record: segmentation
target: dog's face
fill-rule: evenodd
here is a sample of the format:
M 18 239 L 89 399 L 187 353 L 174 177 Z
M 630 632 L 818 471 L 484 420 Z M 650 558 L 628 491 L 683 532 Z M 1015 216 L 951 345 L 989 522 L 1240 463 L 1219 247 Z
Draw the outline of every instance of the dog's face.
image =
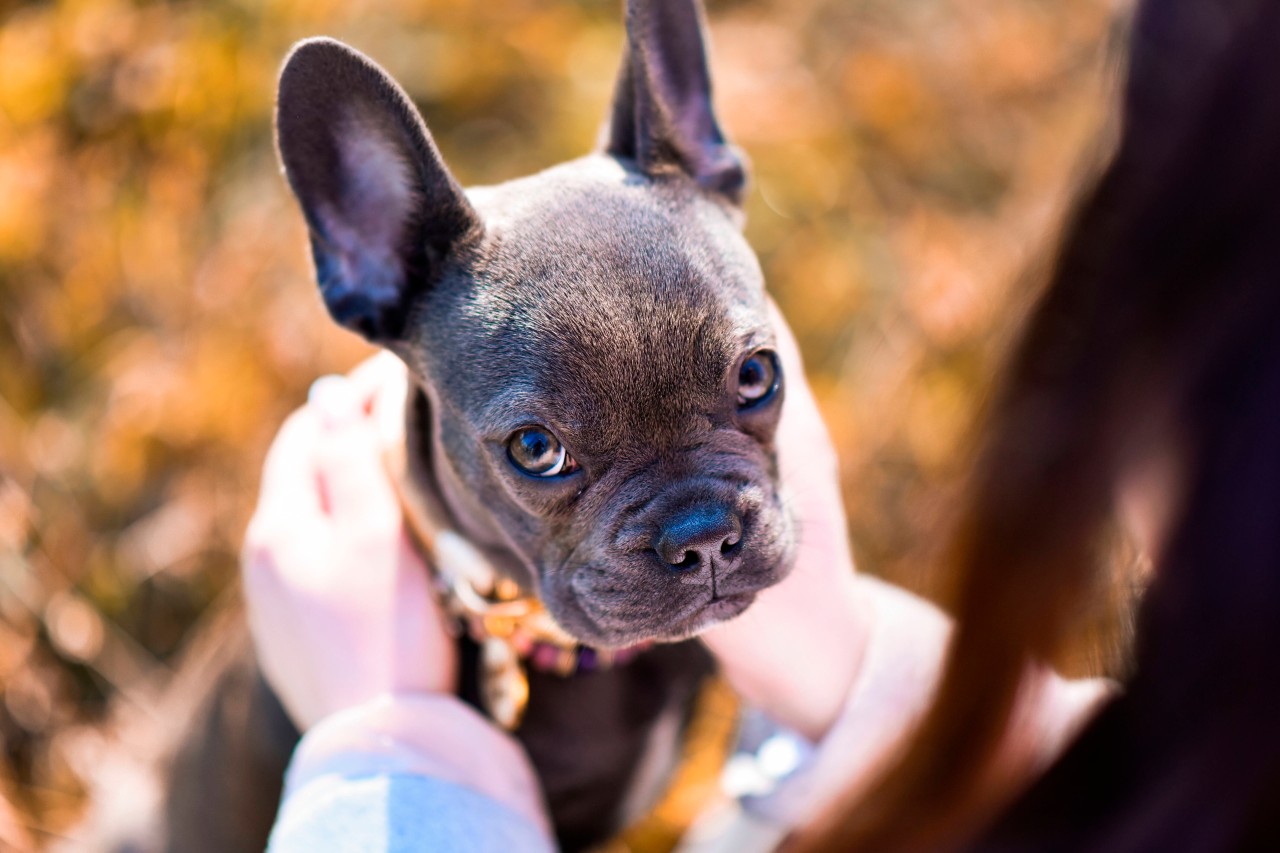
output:
M 726 208 L 706 198 L 688 181 L 656 182 L 601 155 L 470 196 L 487 229 L 473 248 L 457 257 L 445 284 L 426 296 L 402 351 L 429 391 L 439 443 L 435 467 L 451 501 L 474 525 L 500 531 L 558 622 L 581 639 L 599 645 L 621 645 L 646 637 L 683 637 L 720 618 L 736 615 L 787 565 L 788 524 L 776 487 L 772 440 L 783 397 L 758 267 Z
M 367 59 L 332 41 L 309 41 L 293 51 L 282 76 L 278 115 L 280 149 L 288 177 L 307 215 L 321 289 L 334 318 L 402 356 L 429 401 L 430 466 L 441 495 L 469 537 L 515 556 L 506 563 L 524 586 L 540 595 L 557 622 L 584 642 L 601 647 L 682 638 L 740 612 L 790 568 L 791 524 L 777 486 L 773 439 L 784 394 L 758 264 L 738 229 L 743 168 L 721 136 L 712 114 L 696 6 L 689 0 L 662 0 L 628 9 L 628 51 L 603 151 L 528 178 L 464 193 L 450 176 L 415 110 L 388 78 Z

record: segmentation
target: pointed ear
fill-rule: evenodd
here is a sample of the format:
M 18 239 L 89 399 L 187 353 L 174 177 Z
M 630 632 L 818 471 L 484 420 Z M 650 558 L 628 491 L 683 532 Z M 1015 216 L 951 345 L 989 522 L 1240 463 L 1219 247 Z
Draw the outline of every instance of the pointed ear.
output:
M 726 142 L 714 115 L 700 0 L 627 0 L 626 25 L 628 42 L 613 101 L 610 121 L 605 133 L 605 152 L 634 160 L 645 173 L 654 175 L 673 168 L 685 172 L 704 188 L 739 204 L 746 184 L 746 168 L 738 152 Z
M 418 294 L 428 286 L 441 259 L 453 246 L 479 231 L 480 221 L 457 182 L 448 171 L 417 110 L 390 77 L 362 54 L 332 39 L 316 39 L 300 42 L 286 59 L 279 84 L 276 117 L 278 151 L 288 180 L 307 219 L 319 286 L 330 314 L 341 324 L 380 344 L 394 341 L 403 334 L 406 315 Z

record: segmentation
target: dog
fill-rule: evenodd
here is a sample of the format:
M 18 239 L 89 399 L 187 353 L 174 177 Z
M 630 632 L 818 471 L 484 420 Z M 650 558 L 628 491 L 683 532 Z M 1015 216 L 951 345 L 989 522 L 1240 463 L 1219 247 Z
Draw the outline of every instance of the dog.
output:
M 627 45 L 607 123 L 596 152 L 537 174 L 494 186 L 463 190 L 447 168 L 418 111 L 392 79 L 373 62 L 340 42 L 319 38 L 297 44 L 283 66 L 277 104 L 277 144 L 285 175 L 306 219 L 320 292 L 333 320 L 402 358 L 411 377 L 407 432 L 412 475 L 442 505 L 452 524 L 584 646 L 605 650 L 655 643 L 624 666 L 569 677 L 533 670 L 527 714 L 516 732 L 538 770 L 562 849 L 582 850 L 608 837 L 652 792 L 649 753 L 674 753 L 673 738 L 713 663 L 694 635 L 745 610 L 759 592 L 783 578 L 792 564 L 793 523 L 778 483 L 774 436 L 785 394 L 760 267 L 743 236 L 744 157 L 724 138 L 713 111 L 700 5 L 694 0 L 627 0 Z M 167 816 L 170 850 L 262 850 L 296 734 L 248 657 L 227 672 L 173 766 Z M 475 653 L 464 649 L 463 696 L 475 699 Z

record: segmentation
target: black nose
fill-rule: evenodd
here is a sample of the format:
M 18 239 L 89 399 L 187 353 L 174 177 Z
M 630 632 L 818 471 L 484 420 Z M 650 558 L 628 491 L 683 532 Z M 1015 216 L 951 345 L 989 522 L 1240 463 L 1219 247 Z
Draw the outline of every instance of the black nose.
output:
M 727 506 L 715 504 L 700 504 L 681 510 L 665 521 L 653 546 L 662 561 L 679 570 L 690 570 L 709 565 L 713 559 L 727 560 L 732 557 L 741 538 L 742 522 L 738 514 Z

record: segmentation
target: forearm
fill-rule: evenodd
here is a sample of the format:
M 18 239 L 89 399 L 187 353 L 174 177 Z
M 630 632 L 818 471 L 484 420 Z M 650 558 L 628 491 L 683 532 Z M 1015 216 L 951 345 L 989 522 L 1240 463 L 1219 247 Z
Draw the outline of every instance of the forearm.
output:
M 813 818 L 838 796 L 849 796 L 869 782 L 901 746 L 928 705 L 938 681 L 951 631 L 951 621 L 932 604 L 902 589 L 870 577 L 857 576 L 858 613 L 866 633 L 856 669 L 828 725 L 815 736 L 806 732 L 814 746 L 802 765 L 769 796 L 756 801 L 754 809 L 776 823 L 795 827 Z M 762 710 L 773 716 L 773 703 L 766 703 Z M 786 726 L 786 719 L 773 717 Z
M 793 578 L 761 593 L 759 600 L 739 618 L 705 632 L 702 639 L 716 657 L 727 680 L 739 695 L 782 725 L 814 741 L 821 740 L 846 707 L 852 686 L 860 670 L 877 617 L 873 588 L 852 570 L 840 573 L 834 583 L 826 579 L 820 584 L 806 583 L 804 578 Z M 815 586 L 822 589 L 821 601 L 806 600 Z M 794 571 L 823 571 L 803 564 Z M 785 631 L 777 630 L 777 623 L 785 624 Z
M 930 705 L 945 663 L 952 627 L 951 619 L 929 602 L 902 589 L 869 577 L 858 577 L 859 611 L 850 606 L 849 614 L 862 613 L 866 634 L 856 671 L 830 724 L 810 740 L 815 746 L 801 767 L 781 784 L 774 794 L 757 802 L 757 810 L 778 823 L 795 826 L 810 820 L 836 799 L 857 796 L 899 752 Z M 1018 716 L 1018 725 L 1010 731 L 1010 772 L 1037 771 L 1057 757 L 1103 700 L 1113 693 L 1114 685 L 1102 679 L 1067 680 L 1041 666 L 1028 669 L 1028 689 Z M 793 702 L 758 688 L 763 701 L 752 697 L 766 713 L 790 728 L 786 716 Z M 775 691 L 786 689 L 775 678 Z
M 550 831 L 534 773 L 520 746 L 454 697 L 440 695 L 385 697 L 331 716 L 311 729 L 297 748 L 286 777 L 286 787 L 270 850 L 279 853 L 311 849 L 315 839 L 351 832 L 358 835 L 361 849 L 396 851 L 418 849 L 408 839 L 465 842 L 467 849 L 528 853 L 553 850 Z

